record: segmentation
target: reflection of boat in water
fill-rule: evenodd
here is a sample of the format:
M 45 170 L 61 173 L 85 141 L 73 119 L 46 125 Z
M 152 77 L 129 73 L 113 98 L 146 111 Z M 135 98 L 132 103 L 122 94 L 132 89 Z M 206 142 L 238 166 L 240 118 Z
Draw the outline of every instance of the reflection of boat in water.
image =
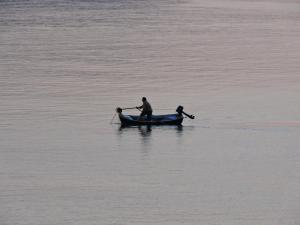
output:
M 152 125 L 180 125 L 183 121 L 184 117 L 183 114 L 191 119 L 194 119 L 194 116 L 188 114 L 183 111 L 183 107 L 179 105 L 176 111 L 176 114 L 155 115 L 151 115 L 151 119 L 147 119 L 146 117 L 141 117 L 137 115 L 124 115 L 121 108 L 117 108 L 116 110 L 119 115 L 119 117 L 122 126 L 131 126 Z

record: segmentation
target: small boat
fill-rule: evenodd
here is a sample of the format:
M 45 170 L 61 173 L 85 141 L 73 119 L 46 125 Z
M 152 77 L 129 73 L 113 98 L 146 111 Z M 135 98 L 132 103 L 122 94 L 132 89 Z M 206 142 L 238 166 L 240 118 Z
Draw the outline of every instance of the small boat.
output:
M 183 121 L 184 117 L 183 115 L 187 115 L 186 116 L 191 119 L 194 119 L 194 116 L 188 114 L 183 111 L 183 107 L 182 106 L 178 106 L 175 114 L 156 115 L 152 115 L 150 120 L 145 117 L 141 117 L 141 119 L 139 115 L 125 115 L 122 113 L 123 109 L 118 107 L 116 110 L 119 116 L 120 121 L 122 126 L 132 126 L 153 125 L 181 125 Z

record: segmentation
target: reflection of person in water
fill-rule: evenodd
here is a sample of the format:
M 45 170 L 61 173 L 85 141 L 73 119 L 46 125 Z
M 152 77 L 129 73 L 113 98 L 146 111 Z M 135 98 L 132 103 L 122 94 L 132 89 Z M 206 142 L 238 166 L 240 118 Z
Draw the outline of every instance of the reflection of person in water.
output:
M 143 103 L 144 104 L 135 108 L 140 109 L 142 109 L 142 111 L 138 120 L 139 120 L 144 116 L 146 115 L 147 116 L 147 120 L 151 120 L 152 114 L 152 108 L 150 104 L 147 100 L 146 97 L 143 97 L 142 99 Z
M 146 127 L 141 127 L 140 125 L 139 129 L 141 136 L 144 137 L 150 136 L 151 134 L 152 128 L 151 130 L 151 125 L 147 125 Z

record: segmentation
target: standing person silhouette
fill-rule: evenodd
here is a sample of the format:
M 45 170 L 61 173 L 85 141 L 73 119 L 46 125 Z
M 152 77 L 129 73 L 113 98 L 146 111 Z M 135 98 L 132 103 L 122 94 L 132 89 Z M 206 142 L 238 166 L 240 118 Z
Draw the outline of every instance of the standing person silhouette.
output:
M 140 106 L 135 107 L 138 109 L 142 109 L 142 111 L 138 120 L 141 120 L 142 117 L 146 115 L 147 116 L 147 120 L 151 120 L 152 114 L 152 108 L 150 104 L 147 100 L 146 97 L 143 97 L 142 100 L 143 104 Z

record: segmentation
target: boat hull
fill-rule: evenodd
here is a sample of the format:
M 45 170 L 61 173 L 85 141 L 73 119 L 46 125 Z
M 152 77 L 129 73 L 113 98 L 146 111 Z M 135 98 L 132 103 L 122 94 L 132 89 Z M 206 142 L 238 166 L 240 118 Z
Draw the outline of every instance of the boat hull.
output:
M 178 115 L 178 114 L 157 115 L 153 115 L 151 119 L 152 120 L 148 120 L 144 117 L 140 119 L 139 120 L 139 116 L 127 115 L 119 114 L 119 116 L 121 123 L 122 126 L 133 126 L 152 125 L 181 125 L 183 120 L 183 117 Z

